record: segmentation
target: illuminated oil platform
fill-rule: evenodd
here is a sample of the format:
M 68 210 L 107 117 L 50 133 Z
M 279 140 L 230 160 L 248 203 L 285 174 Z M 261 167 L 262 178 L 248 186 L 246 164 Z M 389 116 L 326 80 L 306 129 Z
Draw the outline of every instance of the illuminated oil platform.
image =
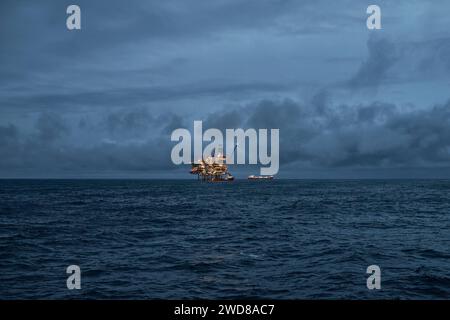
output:
M 233 181 L 234 177 L 229 173 L 227 165 L 225 163 L 226 157 L 223 153 L 222 147 L 220 145 L 218 149 L 216 155 L 209 156 L 205 159 L 200 159 L 196 162 L 192 163 L 192 167 L 190 171 L 191 174 L 196 174 L 199 180 L 213 182 L 229 181 Z

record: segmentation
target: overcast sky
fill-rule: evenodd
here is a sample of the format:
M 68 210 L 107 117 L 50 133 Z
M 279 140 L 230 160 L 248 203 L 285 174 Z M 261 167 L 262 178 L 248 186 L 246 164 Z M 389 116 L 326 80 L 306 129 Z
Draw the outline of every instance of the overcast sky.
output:
M 194 120 L 204 120 L 204 127 L 231 128 L 280 128 L 280 178 L 450 178 L 450 1 L 415 0 L 379 1 L 262 0 L 104 1 L 0 1 L 0 7 L 0 177 L 83 177 L 190 178 L 186 168 L 173 165 L 170 159 L 172 130 L 181 127 L 192 128 Z M 74 3 L 81 7 L 82 31 L 68 31 L 66 27 L 66 7 Z M 366 9 L 369 4 L 378 4 L 382 11 L 382 30 L 368 30 L 366 26 Z M 256 167 L 230 168 L 240 176 L 259 173 Z

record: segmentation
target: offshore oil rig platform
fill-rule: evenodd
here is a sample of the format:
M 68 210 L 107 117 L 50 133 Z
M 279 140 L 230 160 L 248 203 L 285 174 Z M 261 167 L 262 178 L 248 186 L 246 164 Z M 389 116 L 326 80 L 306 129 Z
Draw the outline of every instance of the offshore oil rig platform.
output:
M 230 173 L 228 170 L 228 166 L 225 164 L 226 160 L 226 156 L 223 154 L 223 150 L 221 146 L 218 149 L 216 155 L 215 149 L 213 154 L 205 159 L 200 159 L 196 162 L 192 163 L 192 167 L 190 171 L 191 174 L 196 174 L 199 180 L 213 182 L 222 182 L 233 181 L 234 177 Z M 236 145 L 233 151 L 236 149 Z

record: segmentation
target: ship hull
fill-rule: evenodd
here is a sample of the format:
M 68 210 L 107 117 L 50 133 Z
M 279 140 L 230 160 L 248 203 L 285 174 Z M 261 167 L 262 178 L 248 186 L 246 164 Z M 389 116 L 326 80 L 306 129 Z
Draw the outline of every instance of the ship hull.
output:
M 272 180 L 275 178 L 272 176 L 250 176 L 249 175 L 248 180 Z

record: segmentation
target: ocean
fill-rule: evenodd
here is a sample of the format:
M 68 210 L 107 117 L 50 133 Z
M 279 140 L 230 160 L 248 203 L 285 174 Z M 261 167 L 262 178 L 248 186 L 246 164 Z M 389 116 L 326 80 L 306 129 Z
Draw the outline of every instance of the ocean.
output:
M 0 180 L 0 299 L 291 299 L 437 299 L 450 298 L 450 181 L 438 180 L 307 180 L 235 181 L 231 183 L 205 183 L 187 180 Z M 368 265 L 378 265 L 381 270 L 381 290 L 369 290 L 366 285 Z M 68 290 L 66 268 L 74 264 L 81 268 L 81 290 Z

